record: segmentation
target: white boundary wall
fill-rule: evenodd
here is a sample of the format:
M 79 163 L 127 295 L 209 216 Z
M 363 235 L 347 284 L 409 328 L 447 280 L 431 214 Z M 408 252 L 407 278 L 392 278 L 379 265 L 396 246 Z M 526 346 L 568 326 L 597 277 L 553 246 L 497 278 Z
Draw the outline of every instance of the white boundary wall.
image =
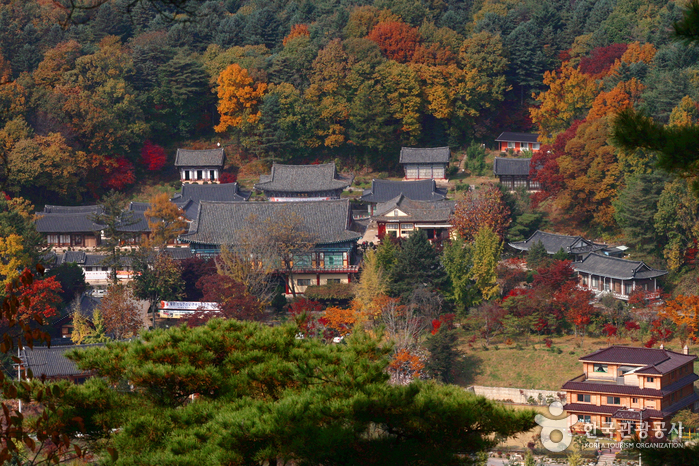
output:
M 473 392 L 477 395 L 482 396 L 490 400 L 509 402 L 520 404 L 527 404 L 530 397 L 534 398 L 538 404 L 542 404 L 547 405 L 546 401 L 547 397 L 553 397 L 555 401 L 561 401 L 565 403 L 565 391 L 538 390 L 534 389 L 524 389 L 504 387 L 492 387 L 475 385 L 469 386 L 466 390 Z M 541 394 L 541 400 L 538 398 Z

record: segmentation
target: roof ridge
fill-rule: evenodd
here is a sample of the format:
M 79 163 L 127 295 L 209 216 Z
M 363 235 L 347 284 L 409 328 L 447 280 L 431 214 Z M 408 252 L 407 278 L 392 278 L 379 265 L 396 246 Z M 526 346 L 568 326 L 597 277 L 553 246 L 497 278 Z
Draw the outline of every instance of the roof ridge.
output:
M 644 264 L 646 264 L 642 261 L 638 261 L 620 258 L 619 257 L 611 256 L 604 254 L 600 254 L 595 251 L 591 251 L 593 252 L 589 252 L 586 258 L 591 255 L 593 255 L 607 259 L 612 259 L 616 261 L 631 263 Z M 636 270 L 635 268 L 634 271 Z

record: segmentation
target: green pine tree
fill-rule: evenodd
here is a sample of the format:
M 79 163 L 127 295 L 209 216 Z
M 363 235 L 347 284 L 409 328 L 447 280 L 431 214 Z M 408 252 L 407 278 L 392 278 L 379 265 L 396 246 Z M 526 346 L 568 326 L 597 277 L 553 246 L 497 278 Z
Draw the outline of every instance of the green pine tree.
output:
M 541 266 L 542 266 L 544 262 L 548 260 L 548 255 L 546 249 L 541 241 L 536 241 L 529 250 L 527 254 L 527 267 L 531 270 L 535 270 Z
M 431 355 L 426 364 L 427 371 L 435 378 L 445 383 L 454 383 L 453 371 L 454 366 L 458 358 L 458 351 L 457 347 L 458 341 L 458 337 L 455 330 L 449 330 L 443 324 L 435 334 L 426 340 L 426 347 Z
M 430 289 L 440 289 L 447 284 L 446 274 L 440 262 L 438 253 L 430 243 L 425 232 L 421 230 L 417 230 L 404 242 L 400 251 L 397 255 L 396 262 L 391 275 L 390 289 L 392 294 L 407 299 L 417 287 L 424 286 Z

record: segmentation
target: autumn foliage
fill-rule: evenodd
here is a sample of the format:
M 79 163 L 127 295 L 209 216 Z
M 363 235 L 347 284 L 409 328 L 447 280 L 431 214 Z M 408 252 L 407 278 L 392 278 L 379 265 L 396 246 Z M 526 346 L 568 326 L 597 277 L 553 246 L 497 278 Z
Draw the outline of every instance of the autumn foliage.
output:
M 203 302 L 217 302 L 221 313 L 216 313 L 204 311 L 200 311 L 196 313 L 188 320 L 188 325 L 193 326 L 200 325 L 215 317 L 230 319 L 249 320 L 253 320 L 259 317 L 262 311 L 262 306 L 258 299 L 254 296 L 249 295 L 244 284 L 224 275 L 215 274 L 202 277 L 198 282 L 197 286 L 203 291 Z
M 150 171 L 156 171 L 162 169 L 165 165 L 167 161 L 167 157 L 164 149 L 160 146 L 153 143 L 148 139 L 144 144 L 144 145 L 141 151 L 141 163 Z
M 296 24 L 291 28 L 291 32 L 283 39 L 283 45 L 285 46 L 291 40 L 295 38 L 300 37 L 306 36 L 306 37 L 310 36 L 308 25 L 304 24 Z
M 61 303 L 61 299 L 60 294 L 62 290 L 60 283 L 54 277 L 50 277 L 42 279 L 35 277 L 31 282 L 23 281 L 19 281 L 19 287 L 14 290 L 18 295 L 20 306 L 18 314 L 19 319 L 23 321 L 27 321 L 35 316 L 43 318 L 54 317 L 57 313 L 57 305 Z M 6 287 L 8 295 L 11 291 L 12 287 L 9 283 Z M 24 274 L 29 273 L 26 269 Z
M 502 239 L 511 221 L 509 207 L 504 203 L 502 193 L 496 185 L 489 185 L 479 190 L 466 193 L 464 199 L 457 202 L 455 210 L 451 220 L 455 228 L 464 240 L 468 242 L 472 241 L 481 228 L 488 227 Z
M 218 96 L 219 100 L 218 109 L 220 116 L 220 123 L 213 128 L 218 132 L 223 132 L 232 127 L 237 127 L 244 123 L 256 123 L 262 114 L 257 107 L 267 88 L 267 83 L 255 83 L 246 70 L 236 63 L 234 63 L 221 72 L 218 78 Z
M 109 158 L 107 157 L 103 166 L 104 178 L 102 183 L 105 188 L 119 191 L 123 190 L 126 186 L 133 184 L 136 180 L 133 163 L 124 157 L 119 157 L 115 159 Z
M 369 33 L 368 38 L 378 44 L 381 50 L 387 57 L 400 63 L 404 63 L 412 60 L 420 39 L 417 28 L 413 28 L 403 22 L 397 21 L 379 22 Z
M 665 305 L 660 312 L 660 316 L 670 320 L 677 326 L 682 345 L 684 345 L 687 339 L 696 337 L 699 326 L 699 296 L 693 295 L 678 295 L 675 299 L 667 301 Z
M 596 78 L 603 77 L 608 73 L 617 60 L 621 59 L 629 46 L 625 43 L 617 43 L 603 47 L 599 47 L 591 51 L 589 55 L 580 60 L 579 68 L 580 72 Z

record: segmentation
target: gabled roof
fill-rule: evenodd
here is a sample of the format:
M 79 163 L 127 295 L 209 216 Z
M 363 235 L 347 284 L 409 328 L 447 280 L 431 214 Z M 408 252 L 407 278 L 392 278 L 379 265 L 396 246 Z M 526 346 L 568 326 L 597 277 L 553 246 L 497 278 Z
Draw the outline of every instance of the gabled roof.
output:
M 422 148 L 414 148 L 402 147 L 401 149 L 399 163 L 403 164 L 410 163 L 448 163 L 450 158 L 450 147 Z
M 261 175 L 260 182 L 254 185 L 255 189 L 259 189 L 264 191 L 285 192 L 293 193 L 300 192 L 333 191 L 346 188 L 352 183 L 353 177 L 346 178 L 341 176 L 336 172 L 336 168 L 334 163 L 310 165 L 287 165 L 274 163 L 272 167 L 270 175 Z
M 367 202 L 386 202 L 402 194 L 407 198 L 414 200 L 425 201 L 437 201 L 445 199 L 447 194 L 447 189 L 437 188 L 436 183 L 434 179 L 428 179 L 416 181 L 402 181 L 380 180 L 373 179 L 371 188 L 364 191 L 360 200 Z
M 531 158 L 513 158 L 495 157 L 493 167 L 494 174 L 497 176 L 528 176 L 530 172 L 530 166 Z
M 642 347 L 612 346 L 584 356 L 579 359 L 582 362 L 620 364 L 643 367 L 634 373 L 644 373 L 648 370 L 654 369 L 663 374 L 673 370 L 696 359 L 697 355 L 687 355 L 665 349 L 648 348 Z
M 66 263 L 75 263 L 82 267 L 104 266 L 105 255 L 101 254 L 90 254 L 83 251 L 68 251 L 56 256 L 56 266 Z M 120 256 L 120 262 L 124 265 L 130 265 L 132 261 L 130 256 Z
M 499 137 L 494 141 L 499 142 L 521 142 L 534 143 L 538 142 L 538 135 L 534 133 L 508 132 L 502 132 Z
M 582 261 L 574 263 L 573 266 L 576 271 L 612 278 L 626 280 L 637 279 L 656 278 L 667 274 L 668 272 L 664 270 L 653 269 L 641 261 L 633 261 L 592 252 L 584 257 Z
M 211 167 L 223 167 L 225 158 L 224 150 L 220 147 L 215 149 L 199 150 L 178 149 L 176 154 L 175 167 L 200 167 L 204 168 Z
M 88 375 L 88 373 L 78 368 L 74 362 L 65 357 L 66 352 L 76 349 L 84 349 L 89 347 L 104 346 L 103 344 L 94 344 L 92 345 L 72 345 L 52 347 L 35 347 L 32 349 L 25 347 L 21 352 L 21 358 L 26 367 L 32 371 L 34 378 L 40 378 L 43 374 L 47 377 L 57 377 L 80 376 Z
M 455 209 L 455 201 L 449 201 L 434 202 L 428 201 L 419 201 L 411 200 L 401 194 L 388 202 L 377 204 L 375 214 L 372 218 L 377 221 L 390 222 L 408 222 L 413 221 L 448 224 L 449 220 Z M 398 209 L 407 216 L 397 216 L 387 215 L 395 210 Z
M 522 241 L 509 243 L 510 246 L 519 250 L 527 251 L 536 243 L 540 241 L 544 246 L 548 254 L 555 254 L 561 249 L 570 254 L 582 254 L 582 253 L 605 249 L 605 245 L 594 243 L 579 236 L 573 236 L 550 233 L 538 230 L 526 240 Z
M 285 202 L 215 202 L 201 201 L 197 217 L 191 222 L 189 232 L 179 237 L 182 241 L 211 245 L 235 245 L 239 240 L 239 235 L 252 228 L 258 230 L 261 236 L 271 222 L 278 222 L 291 216 L 302 219 L 302 228 L 314 238 L 317 244 L 328 244 L 351 241 L 361 238 L 362 234 L 351 230 L 351 208 L 348 200 L 333 200 L 329 201 Z
M 207 185 L 199 184 L 184 184 L 180 193 L 176 193 L 171 201 L 184 210 L 187 219 L 192 220 L 196 215 L 200 201 L 247 201 L 252 193 L 240 190 L 239 183 L 226 183 L 224 184 L 211 184 Z

